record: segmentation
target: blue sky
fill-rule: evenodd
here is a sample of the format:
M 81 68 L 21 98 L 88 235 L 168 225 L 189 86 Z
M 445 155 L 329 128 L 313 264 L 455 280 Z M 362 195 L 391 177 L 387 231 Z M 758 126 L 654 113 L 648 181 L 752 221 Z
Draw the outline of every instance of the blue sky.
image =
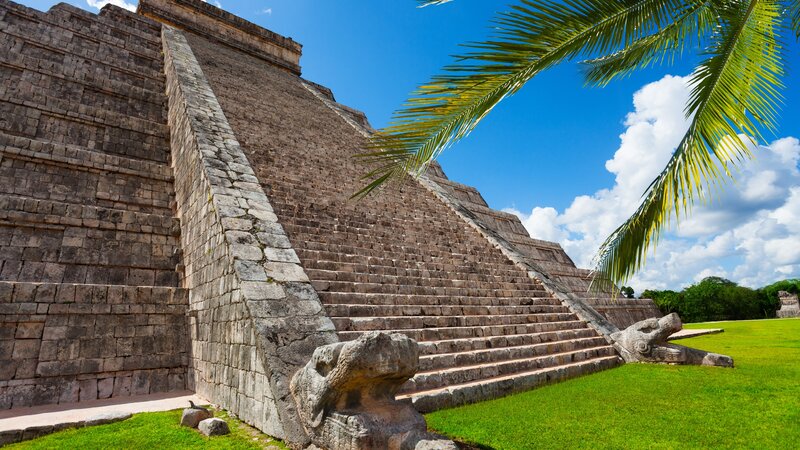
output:
M 559 241 L 580 265 L 587 266 L 600 241 L 633 208 L 646 184 L 642 184 L 675 146 L 669 142 L 682 134 L 680 116 L 685 80 L 665 75 L 684 76 L 690 73 L 697 57 L 689 55 L 673 67 L 647 70 L 602 89 L 585 87 L 577 64 L 566 64 L 536 78 L 514 97 L 506 100 L 485 119 L 474 133 L 443 155 L 440 161 L 451 179 L 478 187 L 491 207 L 517 212 L 535 237 Z M 459 44 L 482 39 L 489 34 L 489 19 L 514 1 L 457 0 L 441 6 L 417 9 L 414 0 L 289 0 L 221 1 L 223 8 L 303 44 L 303 76 L 333 89 L 338 101 L 366 112 L 373 126 L 382 127 L 414 87 L 436 73 L 459 49 Z M 780 221 L 792 221 L 794 188 L 800 205 L 800 180 L 793 141 L 782 140 L 778 146 L 763 149 L 765 164 L 745 168 L 743 177 L 719 207 L 700 208 L 697 216 L 708 220 L 691 222 L 669 236 L 645 271 L 634 278 L 634 287 L 678 287 L 695 281 L 700 274 L 724 276 L 753 286 L 790 276 L 800 277 L 800 256 L 780 256 L 769 247 L 800 248 L 800 229 Z M 779 130 L 770 141 L 800 135 L 800 90 L 791 87 L 784 92 L 786 100 Z M 793 42 L 787 52 L 790 65 L 786 86 L 800 86 L 800 48 Z M 739 228 L 748 225 L 760 230 L 769 228 L 762 220 L 775 222 L 777 229 L 760 243 L 746 242 L 747 231 Z M 53 1 L 25 0 L 24 4 L 46 10 Z M 107 1 L 90 0 L 69 2 L 87 9 Z M 641 133 L 663 133 L 664 138 L 642 139 Z M 660 156 L 645 164 L 651 154 Z M 770 191 L 757 197 L 758 189 Z

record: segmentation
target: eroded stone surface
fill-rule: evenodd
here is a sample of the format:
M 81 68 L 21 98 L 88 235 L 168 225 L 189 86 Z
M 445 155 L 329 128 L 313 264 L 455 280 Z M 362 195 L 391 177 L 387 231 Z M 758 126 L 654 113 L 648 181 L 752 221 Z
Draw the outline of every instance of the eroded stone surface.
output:
M 212 413 L 206 409 L 201 407 L 191 407 L 183 410 L 181 421 L 181 425 L 192 428 L 197 428 L 200 423 L 205 420 L 213 417 Z
M 611 337 L 621 349 L 625 359 L 630 362 L 643 362 L 677 364 L 686 364 L 733 367 L 733 359 L 727 356 L 668 343 L 669 336 L 681 330 L 682 324 L 680 318 L 675 312 L 659 319 L 648 319 L 638 322 L 623 330 L 612 334 Z
M 88 418 L 85 423 L 85 426 L 89 426 L 100 425 L 108 424 L 128 419 L 132 417 L 132 414 L 128 412 L 109 412 L 96 415 Z
M 192 331 L 194 385 L 197 393 L 210 399 L 267 433 L 297 445 L 309 442 L 294 410 L 295 406 L 288 389 L 290 377 L 307 362 L 316 347 L 337 341 L 335 331 L 294 252 L 285 248 L 288 240 L 263 189 L 253 177 L 253 171 L 183 34 L 165 25 L 163 32 L 171 140 L 175 162 L 176 203 L 181 220 L 186 279 L 194 325 Z
M 303 425 L 316 445 L 339 450 L 384 448 L 395 449 L 430 448 L 437 439 L 426 434 L 425 420 L 409 403 L 396 402 L 395 395 L 402 384 L 414 375 L 418 367 L 419 351 L 416 342 L 404 335 L 370 332 L 351 342 L 332 344 L 320 347 L 314 353 L 310 362 L 293 377 L 291 387 Z
M 211 418 L 200 421 L 198 428 L 201 433 L 207 436 L 216 436 L 225 435 L 230 433 L 229 427 L 226 421 L 218 418 Z

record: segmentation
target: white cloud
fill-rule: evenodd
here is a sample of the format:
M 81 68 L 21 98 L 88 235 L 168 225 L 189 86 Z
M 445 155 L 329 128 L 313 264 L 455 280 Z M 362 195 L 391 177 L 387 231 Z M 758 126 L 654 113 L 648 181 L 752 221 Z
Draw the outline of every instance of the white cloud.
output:
M 215 1 L 210 2 L 207 0 L 200 0 L 206 3 L 210 3 L 217 7 L 218 8 L 222 9 L 222 4 L 217 0 L 213 0 Z
M 272 8 L 267 8 L 260 11 L 260 14 L 271 15 L 273 11 Z
M 800 140 L 789 137 L 772 142 L 767 146 L 752 146 L 756 158 L 741 165 L 734 178 L 713 191 L 711 204 L 695 204 L 692 216 L 680 222 L 680 227 L 666 234 L 644 268 L 630 282 L 639 291 L 646 288 L 679 288 L 710 275 L 728 277 L 745 285 L 759 286 L 777 279 L 800 275 L 800 172 L 797 167 L 800 160 Z M 604 167 L 616 177 L 613 186 L 588 195 L 578 195 L 562 213 L 551 207 L 537 206 L 528 214 L 507 210 L 520 216 L 532 237 L 559 242 L 580 267 L 591 267 L 593 257 L 605 238 L 635 210 L 649 184 L 663 168 L 688 127 L 689 122 L 683 111 L 689 95 L 688 77 L 667 76 L 645 86 L 633 95 L 634 110 L 626 116 L 624 133 L 620 137 L 620 146 Z
M 130 11 L 135 11 L 137 6 L 137 2 L 130 2 L 123 0 L 87 0 L 88 5 L 95 8 L 100 9 L 106 5 L 109 4 L 120 7 L 126 9 Z

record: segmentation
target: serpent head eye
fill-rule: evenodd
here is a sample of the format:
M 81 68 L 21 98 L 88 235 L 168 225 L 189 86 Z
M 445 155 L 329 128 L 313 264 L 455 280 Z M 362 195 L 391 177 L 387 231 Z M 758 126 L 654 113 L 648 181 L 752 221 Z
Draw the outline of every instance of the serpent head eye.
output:
M 644 341 L 637 341 L 635 344 L 635 349 L 638 353 L 643 354 L 649 354 L 651 350 L 651 348 L 650 344 Z

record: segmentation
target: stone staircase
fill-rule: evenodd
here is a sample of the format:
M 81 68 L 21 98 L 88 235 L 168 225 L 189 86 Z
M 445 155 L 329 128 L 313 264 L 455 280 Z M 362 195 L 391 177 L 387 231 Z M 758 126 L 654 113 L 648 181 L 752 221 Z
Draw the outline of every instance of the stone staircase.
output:
M 298 77 L 194 34 L 186 37 L 291 241 L 264 229 L 258 239 L 286 249 L 281 255 L 267 255 L 272 260 L 301 261 L 342 340 L 351 340 L 368 331 L 379 330 L 403 333 L 419 341 L 421 351 L 420 372 L 403 387 L 399 397 L 411 399 L 419 410 L 426 411 L 495 397 L 618 365 L 621 361 L 607 341 L 546 291 L 436 197 L 413 181 L 357 203 L 348 199 L 359 187 L 363 168 L 351 157 L 365 145 L 363 136 L 318 98 L 326 93 L 309 91 Z
M 439 165 L 434 163 L 428 173 L 428 177 L 440 186 L 461 205 L 469 210 L 476 218 L 503 238 L 529 263 L 533 265 L 563 287 L 565 291 L 573 294 L 589 305 L 617 327 L 623 329 L 638 321 L 653 317 L 661 317 L 661 312 L 651 299 L 629 299 L 609 290 L 590 289 L 593 274 L 590 270 L 578 268 L 560 245 L 556 243 L 531 238 L 518 217 L 512 214 L 491 209 L 476 188 L 449 180 Z
M 180 288 L 180 229 L 174 211 L 160 25 L 118 8 L 106 7 L 98 16 L 62 3 L 44 13 L 4 0 L 0 0 L 0 101 L 0 375 L 0 408 L 38 405 L 185 389 L 188 356 L 186 291 Z

